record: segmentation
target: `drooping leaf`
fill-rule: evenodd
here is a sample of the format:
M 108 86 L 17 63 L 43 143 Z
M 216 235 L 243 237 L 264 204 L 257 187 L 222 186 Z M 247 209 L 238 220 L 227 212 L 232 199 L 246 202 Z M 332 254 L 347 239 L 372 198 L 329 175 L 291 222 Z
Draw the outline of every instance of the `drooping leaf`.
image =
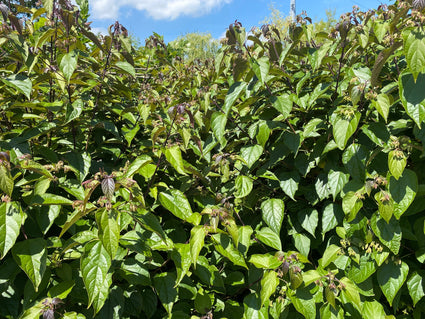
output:
M 32 82 L 29 78 L 22 74 L 16 74 L 7 78 L 1 78 L 2 81 L 7 85 L 17 90 L 26 96 L 29 101 L 31 97 L 32 86 Z
M 389 188 L 391 196 L 394 201 L 394 215 L 398 220 L 402 215 L 409 207 L 412 203 L 415 198 L 416 194 L 418 190 L 418 183 L 416 173 L 408 169 L 405 169 L 402 176 L 397 180 L 393 177 L 390 178 Z
M 18 202 L 12 202 L 8 203 L 1 203 L 0 206 L 0 260 L 4 258 L 9 250 L 13 247 L 19 234 L 21 227 L 25 219 L 25 217 L 22 211 L 21 207 Z
M 270 102 L 271 102 L 273 107 L 282 114 L 284 119 L 286 119 L 289 115 L 292 110 L 293 104 L 292 100 L 288 94 L 284 94 L 280 96 L 274 96 L 270 98 Z
M 333 245 L 328 246 L 324 252 L 323 254 L 321 267 L 322 266 L 324 268 L 326 267 L 332 262 L 339 256 L 339 252 L 341 251 L 341 247 L 335 246 L 337 245 L 331 244 Z
M 47 258 L 47 245 L 45 240 L 41 238 L 33 238 L 35 239 L 30 239 L 16 243 L 13 247 L 12 250 L 13 257 L 18 265 L 26 274 L 31 281 L 34 287 L 35 291 L 37 291 L 46 270 Z
M 414 272 L 414 273 L 410 275 L 409 279 L 407 281 L 407 285 L 409 292 L 410 295 L 413 301 L 413 306 L 415 306 L 417 302 L 425 296 L 425 288 L 424 275 L 425 275 L 423 271 L 418 271 L 420 272 Z
M 104 247 L 112 259 L 114 259 L 118 249 L 120 234 L 120 228 L 117 220 L 119 215 L 117 211 L 113 209 L 114 210 L 101 209 L 96 212 L 96 220 L 98 225 L 99 233 L 99 237 Z
M 222 108 L 226 116 L 229 115 L 230 112 L 233 105 L 247 86 L 247 82 L 235 82 L 229 89 L 225 98 L 224 104 Z
M 263 227 L 263 228 L 256 232 L 256 237 L 263 243 L 279 251 L 281 251 L 282 250 L 282 246 L 280 238 L 280 236 L 275 232 L 271 229 L 267 227 Z
M 178 296 L 177 291 L 177 287 L 175 289 L 176 277 L 174 273 L 167 272 L 163 272 L 155 276 L 153 282 L 154 282 L 154 286 L 158 294 L 159 299 L 169 315 L 171 317 L 172 309 L 174 304 L 177 300 Z
M 314 237 L 315 237 L 315 231 L 318 225 L 318 210 L 314 209 L 307 208 L 300 211 L 297 215 L 297 217 L 302 227 L 306 230 Z
M 12 194 L 14 186 L 14 182 L 11 175 L 10 171 L 5 165 L 0 162 L 0 190 L 6 194 L 10 197 Z
M 236 265 L 241 266 L 245 268 L 248 268 L 242 255 L 236 248 L 233 244 L 233 243 L 230 237 L 225 234 L 218 233 L 213 235 L 212 238 L 214 238 L 215 244 L 215 249 L 222 255 L 227 258 Z
M 175 145 L 165 150 L 164 153 L 167 160 L 173 167 L 179 173 L 183 175 L 187 175 L 185 171 L 184 164 L 180 148 L 179 146 Z
M 263 306 L 269 299 L 271 295 L 275 292 L 277 287 L 279 283 L 279 279 L 276 272 L 273 270 L 270 270 L 266 271 L 261 280 L 261 290 L 260 294 L 261 302 L 261 306 Z
M 88 307 L 93 304 L 95 313 L 99 312 L 106 300 L 108 296 L 111 279 L 108 273 L 111 263 L 111 258 L 108 252 L 104 247 L 101 241 L 97 240 L 85 245 L 83 255 L 80 263 L 81 273 L 88 296 Z
M 136 72 L 134 66 L 133 66 L 129 63 L 125 61 L 119 61 L 115 63 L 115 66 L 119 69 L 129 74 L 134 78 L 136 77 Z
M 196 226 L 191 229 L 191 235 L 189 243 L 190 243 L 190 251 L 193 264 L 196 269 L 197 260 L 200 252 L 204 245 L 204 240 L 207 233 L 205 228 L 202 226 Z
M 419 73 L 423 72 L 425 68 L 425 34 L 423 26 L 415 28 L 406 28 L 402 33 L 404 45 L 403 46 L 407 64 L 415 79 L 417 79 Z

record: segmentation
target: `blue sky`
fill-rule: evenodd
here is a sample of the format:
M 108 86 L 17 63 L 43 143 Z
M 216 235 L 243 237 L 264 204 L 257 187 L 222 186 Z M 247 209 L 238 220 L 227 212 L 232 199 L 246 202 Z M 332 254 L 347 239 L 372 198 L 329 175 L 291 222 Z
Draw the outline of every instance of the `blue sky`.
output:
M 289 15 L 289 6 L 290 0 L 89 0 L 92 24 L 92 28 L 96 31 L 106 32 L 108 26 L 117 20 L 143 43 L 145 39 L 155 32 L 163 36 L 166 42 L 171 41 L 181 35 L 192 32 L 200 32 L 211 33 L 214 38 L 221 38 L 229 24 L 236 20 L 240 21 L 247 30 L 254 26 L 260 26 L 262 21 L 271 14 L 270 9 L 271 4 L 285 15 Z M 381 4 L 392 4 L 394 0 L 296 0 L 297 15 L 304 10 L 315 22 L 326 17 L 326 10 L 335 10 L 337 18 L 343 13 L 351 10 L 355 4 L 364 10 L 377 7 Z

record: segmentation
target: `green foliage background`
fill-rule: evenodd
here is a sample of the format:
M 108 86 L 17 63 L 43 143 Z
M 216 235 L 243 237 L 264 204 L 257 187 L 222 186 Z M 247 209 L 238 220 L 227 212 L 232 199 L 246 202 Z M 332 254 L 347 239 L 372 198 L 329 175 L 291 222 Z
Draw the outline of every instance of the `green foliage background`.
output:
M 148 39 L 145 47 L 134 50 L 125 28 L 118 22 L 111 26 L 108 35 L 96 37 L 87 25 L 88 1 L 77 1 L 79 8 L 66 1 L 43 0 L 42 9 L 15 5 L 17 15 L 3 6 L 0 28 L 0 259 L 0 317 L 9 318 L 343 318 L 420 318 L 424 316 L 425 204 L 424 142 L 425 98 L 425 18 L 419 1 L 396 1 L 393 5 L 365 13 L 354 10 L 335 24 L 329 34 L 300 17 L 286 34 L 269 24 L 250 36 L 237 21 L 228 28 L 226 41 L 213 60 L 186 61 L 156 34 Z

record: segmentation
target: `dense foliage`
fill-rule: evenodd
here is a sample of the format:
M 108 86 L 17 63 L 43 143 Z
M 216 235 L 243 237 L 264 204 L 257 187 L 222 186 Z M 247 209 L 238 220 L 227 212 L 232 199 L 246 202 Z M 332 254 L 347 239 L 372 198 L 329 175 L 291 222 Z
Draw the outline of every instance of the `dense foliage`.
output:
M 44 0 L 42 9 L 16 5 L 17 15 L 3 7 L 0 28 L 0 192 L 0 317 L 9 318 L 270 318 L 420 318 L 424 316 L 425 206 L 424 146 L 425 142 L 425 34 L 422 1 L 397 1 L 393 5 L 365 13 L 355 10 L 341 18 L 329 34 L 318 31 L 301 17 L 286 35 L 269 25 L 249 37 L 238 21 L 228 28 L 227 39 L 212 64 L 211 60 L 185 62 L 156 35 L 148 39 L 145 47 L 135 51 L 124 27 L 116 22 L 106 36 L 96 37 L 87 25 L 88 2 L 79 0 L 80 11 L 67 0 Z

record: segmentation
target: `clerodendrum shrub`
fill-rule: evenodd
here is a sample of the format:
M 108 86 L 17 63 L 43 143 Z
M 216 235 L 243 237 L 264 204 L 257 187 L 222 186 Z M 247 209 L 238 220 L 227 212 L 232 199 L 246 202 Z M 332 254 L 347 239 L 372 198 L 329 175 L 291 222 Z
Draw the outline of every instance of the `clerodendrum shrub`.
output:
M 147 40 L 146 46 L 135 51 L 122 24 L 114 23 L 106 36 L 95 36 L 87 25 L 88 3 L 80 0 L 80 11 L 68 1 L 43 0 L 43 8 L 30 9 L 16 5 L 17 17 L 3 4 L 0 28 L 0 192 L 0 317 L 11 318 L 260 318 L 420 318 L 425 316 L 424 262 L 425 258 L 425 177 L 424 162 L 425 126 L 425 17 L 417 1 L 403 1 L 365 13 L 354 10 L 342 18 L 330 34 L 315 33 L 313 26 L 301 17 L 285 36 L 269 25 L 248 37 L 239 22 L 228 27 L 227 39 L 214 61 L 183 62 L 156 34 Z

